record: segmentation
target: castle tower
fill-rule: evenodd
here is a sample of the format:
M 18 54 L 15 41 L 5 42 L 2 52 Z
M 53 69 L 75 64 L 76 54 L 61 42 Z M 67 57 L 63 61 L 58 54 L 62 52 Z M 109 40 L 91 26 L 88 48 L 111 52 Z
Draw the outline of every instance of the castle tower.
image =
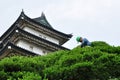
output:
M 66 34 L 54 29 L 49 23 L 46 18 L 45 14 L 43 12 L 40 17 L 36 18 L 33 19 L 24 14 L 23 10 L 20 15 L 16 21 L 14 23 L 0 38 L 0 58 L 7 57 L 5 56 L 20 55 L 26 56 L 33 55 L 42 55 L 47 54 L 47 53 L 56 51 L 61 50 L 70 50 L 62 46 L 63 44 L 69 40 L 72 36 L 71 34 Z

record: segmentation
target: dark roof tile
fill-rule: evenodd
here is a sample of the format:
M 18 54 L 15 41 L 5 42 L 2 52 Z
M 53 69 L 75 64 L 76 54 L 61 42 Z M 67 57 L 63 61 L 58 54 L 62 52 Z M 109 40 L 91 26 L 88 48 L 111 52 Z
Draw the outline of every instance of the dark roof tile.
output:
M 49 23 L 46 18 L 45 14 L 42 12 L 41 16 L 33 19 L 34 20 L 37 22 L 39 22 L 39 23 L 44 25 L 50 28 L 53 28 Z

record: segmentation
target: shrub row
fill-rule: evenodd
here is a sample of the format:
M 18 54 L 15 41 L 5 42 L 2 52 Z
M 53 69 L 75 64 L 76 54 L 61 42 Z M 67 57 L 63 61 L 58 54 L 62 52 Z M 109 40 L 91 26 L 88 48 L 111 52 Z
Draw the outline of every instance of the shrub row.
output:
M 45 56 L 26 57 L 24 56 L 15 56 L 8 58 L 10 57 L 5 58 L 0 61 L 0 79 L 3 80 L 116 80 L 120 78 L 120 51 L 120 47 L 116 47 L 108 45 L 107 43 L 101 42 L 93 42 L 92 45 L 92 47 L 87 47 L 83 48 L 77 47 L 70 51 L 59 51 L 52 53 L 49 54 Z

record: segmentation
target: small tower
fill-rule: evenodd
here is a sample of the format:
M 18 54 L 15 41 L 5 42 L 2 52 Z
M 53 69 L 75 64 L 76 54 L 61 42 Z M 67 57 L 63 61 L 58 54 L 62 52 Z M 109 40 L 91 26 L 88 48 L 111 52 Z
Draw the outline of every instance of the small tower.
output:
M 7 57 L 5 56 L 20 55 L 26 56 L 33 55 L 41 55 L 48 54 L 48 53 L 60 50 L 69 50 L 69 49 L 62 46 L 63 44 L 69 40 L 72 36 L 71 34 L 66 34 L 54 29 L 49 23 L 46 18 L 45 14 L 43 12 L 40 17 L 36 18 L 33 19 L 24 14 L 23 10 L 20 15 L 16 21 L 14 23 L 0 38 L 0 58 Z

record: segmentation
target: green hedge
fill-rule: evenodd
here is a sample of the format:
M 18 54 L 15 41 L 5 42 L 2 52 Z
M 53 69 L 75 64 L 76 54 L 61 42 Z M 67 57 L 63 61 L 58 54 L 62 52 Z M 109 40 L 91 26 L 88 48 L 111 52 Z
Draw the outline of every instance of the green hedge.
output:
M 56 51 L 58 52 L 51 53 L 45 56 L 34 56 L 34 57 L 18 56 L 8 57 L 1 60 L 0 63 L 0 79 L 3 80 L 119 80 L 120 78 L 120 47 L 117 47 L 111 46 L 108 44 L 104 42 L 98 41 L 94 42 L 92 42 L 92 47 L 87 47 L 83 48 L 77 47 L 70 51 Z

